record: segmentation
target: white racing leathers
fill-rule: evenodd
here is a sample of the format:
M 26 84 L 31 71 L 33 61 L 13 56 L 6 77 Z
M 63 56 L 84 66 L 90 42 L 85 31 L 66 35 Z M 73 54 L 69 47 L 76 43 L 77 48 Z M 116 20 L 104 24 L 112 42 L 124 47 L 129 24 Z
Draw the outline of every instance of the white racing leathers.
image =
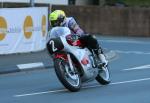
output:
M 80 36 L 84 35 L 84 32 L 79 26 L 73 17 L 69 17 L 65 19 L 62 25 L 64 27 L 68 27 L 74 35 L 75 34 L 76 34 Z

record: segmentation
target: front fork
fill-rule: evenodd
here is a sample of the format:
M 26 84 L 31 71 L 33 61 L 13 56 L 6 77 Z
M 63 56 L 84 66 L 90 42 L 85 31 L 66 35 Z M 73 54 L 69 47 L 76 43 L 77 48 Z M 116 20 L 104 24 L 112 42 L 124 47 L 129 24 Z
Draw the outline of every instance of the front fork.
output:
M 60 53 L 59 55 L 59 53 L 55 55 L 54 58 L 60 58 L 64 60 L 69 62 L 69 66 L 71 71 L 74 71 L 74 69 L 70 55 L 71 54 L 62 54 Z
M 71 68 L 67 68 L 66 71 L 69 77 L 73 80 L 77 79 L 76 73 L 77 73 L 73 65 L 73 63 L 71 59 L 70 54 L 67 54 L 68 61 L 69 63 L 69 67 Z
M 68 62 L 69 62 L 69 66 L 72 72 L 73 70 L 74 72 L 74 69 L 70 55 L 71 54 L 67 54 Z

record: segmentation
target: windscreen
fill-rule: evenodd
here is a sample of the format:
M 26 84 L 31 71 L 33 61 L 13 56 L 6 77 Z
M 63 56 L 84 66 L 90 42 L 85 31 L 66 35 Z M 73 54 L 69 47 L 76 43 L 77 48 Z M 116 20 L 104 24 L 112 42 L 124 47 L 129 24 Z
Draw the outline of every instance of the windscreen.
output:
M 65 27 L 55 27 L 51 30 L 50 34 L 50 38 L 56 38 L 62 36 L 66 36 L 72 33 L 70 32 L 69 28 Z

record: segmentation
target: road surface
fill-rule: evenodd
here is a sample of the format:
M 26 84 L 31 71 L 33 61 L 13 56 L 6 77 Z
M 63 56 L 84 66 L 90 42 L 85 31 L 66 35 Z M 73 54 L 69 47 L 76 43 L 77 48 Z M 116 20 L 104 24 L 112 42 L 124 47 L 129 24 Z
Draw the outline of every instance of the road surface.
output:
M 113 37 L 100 37 L 98 42 L 101 42 L 102 47 L 107 50 L 115 52 L 116 56 L 110 60 L 111 83 L 106 86 L 99 85 L 96 81 L 91 82 L 83 85 L 82 89 L 78 92 L 72 93 L 66 90 L 58 80 L 52 67 L 45 69 L 44 68 L 39 70 L 19 72 L 0 75 L 0 103 L 150 103 L 150 39 L 146 38 L 133 38 Z M 23 59 L 19 61 L 19 63 L 30 62 L 25 59 Z M 10 62 L 7 63 L 7 68 L 12 68 L 8 66 Z M 18 58 L 14 56 L 13 60 Z M 32 57 L 33 56 L 29 57 L 31 61 Z

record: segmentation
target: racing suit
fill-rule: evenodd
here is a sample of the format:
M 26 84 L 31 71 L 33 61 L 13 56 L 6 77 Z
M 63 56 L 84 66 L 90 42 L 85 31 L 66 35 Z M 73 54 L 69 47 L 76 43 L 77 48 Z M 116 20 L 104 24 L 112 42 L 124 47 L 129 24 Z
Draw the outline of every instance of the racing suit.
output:
M 106 61 L 104 54 L 103 56 L 103 52 L 101 48 L 98 43 L 98 42 L 95 37 L 95 36 L 87 34 L 81 29 L 73 17 L 69 17 L 65 18 L 65 19 L 61 26 L 66 27 L 67 27 L 71 30 L 72 34 L 77 35 L 81 38 L 79 38 L 81 42 L 82 43 L 83 43 L 85 47 L 86 47 L 90 50 L 93 50 L 99 59 L 100 59 L 101 63 L 105 63 L 107 66 L 107 59 Z
M 76 22 L 74 18 L 72 17 L 68 17 L 68 19 L 67 17 L 62 25 L 63 27 L 67 27 L 72 31 L 72 35 L 73 34 L 80 36 L 80 39 L 83 44 L 85 44 L 85 45 L 87 48 L 96 50 L 97 49 L 101 49 L 101 53 L 102 51 L 102 50 L 99 45 L 95 37 L 91 35 L 85 33 L 79 26 Z M 97 50 L 96 55 L 98 52 Z
M 76 22 L 74 18 L 73 17 L 69 17 L 68 19 L 67 17 L 62 26 L 64 26 L 70 28 L 71 31 L 75 34 L 79 35 L 80 37 L 80 39 L 81 43 L 85 44 L 85 46 L 91 50 L 91 49 L 94 50 L 95 53 L 102 63 L 104 63 L 104 65 L 107 65 L 107 59 L 106 61 L 104 54 L 103 56 L 103 52 L 100 46 L 99 45 L 99 44 L 96 38 L 94 38 L 96 37 L 85 33 L 84 32 L 79 26 Z

